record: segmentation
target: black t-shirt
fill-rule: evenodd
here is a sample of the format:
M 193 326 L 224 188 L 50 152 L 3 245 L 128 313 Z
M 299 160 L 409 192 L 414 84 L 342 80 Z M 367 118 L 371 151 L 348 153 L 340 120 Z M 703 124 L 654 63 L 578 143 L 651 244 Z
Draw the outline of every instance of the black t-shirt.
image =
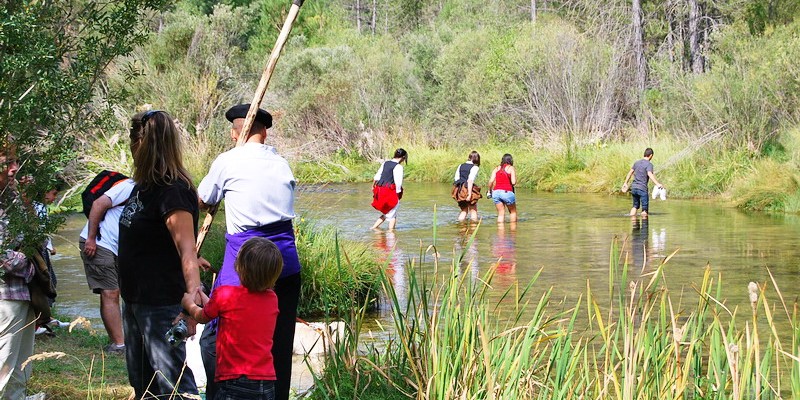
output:
M 135 186 L 120 218 L 118 263 L 121 295 L 126 302 L 154 305 L 179 304 L 186 289 L 180 258 L 174 242 L 166 225 L 166 220 L 172 212 L 180 210 L 187 211 L 192 214 L 196 238 L 199 214 L 197 193 L 184 182 L 179 181 L 167 186 L 155 186 L 142 191 L 139 185 Z

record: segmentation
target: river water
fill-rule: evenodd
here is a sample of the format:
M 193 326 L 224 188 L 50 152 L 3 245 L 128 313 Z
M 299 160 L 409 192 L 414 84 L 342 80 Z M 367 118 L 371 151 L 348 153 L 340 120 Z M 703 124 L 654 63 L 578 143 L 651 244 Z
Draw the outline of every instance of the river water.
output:
M 409 261 L 434 242 L 441 257 L 440 265 L 450 265 L 452 258 L 464 252 L 465 257 L 459 268 L 475 276 L 481 275 L 498 262 L 495 295 L 499 297 L 506 288 L 515 282 L 526 283 L 540 270 L 535 298 L 546 288 L 553 287 L 554 298 L 575 299 L 586 290 L 587 281 L 597 293 L 607 292 L 610 247 L 616 237 L 622 243 L 632 265 L 632 273 L 651 272 L 669 255 L 678 250 L 665 269 L 666 281 L 672 293 L 693 291 L 692 285 L 701 281 L 705 267 L 710 264 L 715 277 L 719 274 L 724 284 L 721 299 L 731 306 L 745 306 L 748 298 L 747 285 L 749 281 L 769 282 L 769 268 L 786 297 L 793 300 L 800 285 L 800 247 L 796 243 L 800 225 L 800 216 L 742 212 L 714 201 L 692 200 L 651 200 L 650 218 L 629 218 L 630 198 L 622 195 L 536 193 L 522 189 L 517 190 L 519 222 L 500 224 L 495 223 L 496 212 L 490 199 L 479 200 L 480 225 L 457 222 L 458 207 L 450 197 L 450 184 L 407 183 L 398 216 L 397 229 L 392 232 L 369 230 L 379 214 L 370 207 L 371 184 L 335 184 L 300 187 L 295 208 L 300 216 L 314 220 L 320 225 L 335 225 L 343 237 L 368 243 L 390 258 L 390 269 L 400 296 L 404 294 L 403 272 Z M 88 291 L 77 246 L 78 234 L 86 220 L 79 214 L 69 218 L 54 240 L 58 254 L 52 258 L 58 275 L 58 313 L 71 317 L 80 316 L 95 319 L 99 325 L 99 298 Z M 431 262 L 423 264 L 422 273 L 430 272 Z M 471 246 L 468 239 L 477 227 Z M 392 325 L 387 319 L 381 326 Z M 376 319 L 387 318 L 385 312 Z
M 496 211 L 490 199 L 479 200 L 479 216 L 483 218 L 481 225 L 457 222 L 458 207 L 450 197 L 450 185 L 407 183 L 395 232 L 373 231 L 369 229 L 379 214 L 370 207 L 371 188 L 370 184 L 336 184 L 303 187 L 299 190 L 296 207 L 298 214 L 322 225 L 335 225 L 343 237 L 367 242 L 391 256 L 394 270 L 403 269 L 410 257 L 418 257 L 421 247 L 434 243 L 434 208 L 436 221 L 436 244 L 443 263 L 449 263 L 455 254 L 466 249 L 464 268 L 480 276 L 495 263 L 500 262 L 496 277 L 501 283 L 526 282 L 541 269 L 538 287 L 553 287 L 555 294 L 569 297 L 585 291 L 587 280 L 599 290 L 607 287 L 610 248 L 614 238 L 624 241 L 635 271 L 640 271 L 646 255 L 645 273 L 651 271 L 667 256 L 677 250 L 665 271 L 669 287 L 674 292 L 700 281 L 706 264 L 722 277 L 725 298 L 734 304 L 747 304 L 747 282 L 769 282 L 768 267 L 785 293 L 793 297 L 800 284 L 800 248 L 797 244 L 800 217 L 743 212 L 711 201 L 691 200 L 651 200 L 651 216 L 647 219 L 629 219 L 630 199 L 626 196 L 591 194 L 552 194 L 518 190 L 519 222 L 499 225 L 495 222 Z M 86 219 L 79 214 L 69 218 L 54 240 L 58 253 L 53 258 L 59 281 L 58 308 L 61 315 L 99 318 L 99 299 L 88 291 L 77 246 L 77 237 Z M 477 231 L 471 247 L 464 248 L 476 227 Z

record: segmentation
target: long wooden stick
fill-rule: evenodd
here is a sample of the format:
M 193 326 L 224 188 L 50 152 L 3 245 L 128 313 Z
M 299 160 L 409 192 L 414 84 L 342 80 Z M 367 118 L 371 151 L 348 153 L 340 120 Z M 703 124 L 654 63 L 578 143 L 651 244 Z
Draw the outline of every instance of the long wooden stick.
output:
M 283 48 L 287 40 L 304 0 L 294 0 L 292 5 L 271 53 L 264 71 L 247 114 L 240 134 L 238 138 L 236 146 L 242 146 L 247 140 L 258 110 L 265 94 L 272 75 Z M 209 207 L 208 211 L 202 226 L 199 231 L 196 243 L 196 251 L 199 253 L 212 224 L 213 220 L 218 208 L 218 204 Z

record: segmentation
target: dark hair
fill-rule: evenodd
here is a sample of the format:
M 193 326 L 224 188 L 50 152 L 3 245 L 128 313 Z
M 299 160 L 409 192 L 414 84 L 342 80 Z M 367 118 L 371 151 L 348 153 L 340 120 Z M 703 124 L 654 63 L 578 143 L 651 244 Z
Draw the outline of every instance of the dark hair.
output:
M 511 154 L 506 153 L 506 154 L 503 155 L 501 159 L 501 165 L 503 165 L 505 164 L 513 166 L 513 158 Z
M 480 154 L 476 151 L 473 150 L 469 155 L 468 158 L 468 160 L 472 162 L 474 165 L 479 166 L 480 166 Z
M 180 132 L 167 112 L 156 110 L 152 110 L 132 116 L 130 133 L 131 147 L 134 163 L 134 169 L 133 178 L 136 183 L 146 188 L 155 185 L 164 185 L 171 184 L 177 180 L 183 180 L 189 187 L 194 188 L 191 177 L 182 162 L 182 156 Z
M 652 148 L 646 148 L 646 150 L 644 152 L 644 157 L 647 157 L 653 155 L 654 153 Z
M 273 288 L 283 269 L 283 258 L 278 248 L 273 242 L 268 239 L 260 237 L 254 237 L 246 241 L 241 247 L 235 263 L 235 269 L 240 279 L 242 286 L 253 292 L 263 292 L 268 289 Z
M 54 179 L 54 183 L 51 189 L 51 190 L 55 190 L 59 192 L 66 190 L 68 187 L 66 180 L 63 175 L 59 173 L 58 175 L 57 173 Z
M 395 150 L 393 158 L 399 158 L 401 159 L 400 163 L 401 162 L 405 161 L 407 164 L 408 160 L 408 155 L 407 151 L 402 148 L 397 148 L 399 149 Z

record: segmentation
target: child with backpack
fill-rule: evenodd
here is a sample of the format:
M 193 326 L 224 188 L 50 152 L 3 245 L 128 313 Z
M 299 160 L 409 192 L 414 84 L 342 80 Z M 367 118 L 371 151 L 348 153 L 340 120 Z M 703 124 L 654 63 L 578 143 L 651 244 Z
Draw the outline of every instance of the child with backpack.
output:
M 200 290 L 196 293 L 186 293 L 181 301 L 186 313 L 200 323 L 206 323 L 217 317 L 219 325 L 216 346 L 217 357 L 215 377 L 218 387 L 215 399 L 235 400 L 254 399 L 274 400 L 275 396 L 275 372 L 272 353 L 273 336 L 278 312 L 278 300 L 273 288 L 283 268 L 283 258 L 277 246 L 267 238 L 253 237 L 242 245 L 235 263 L 235 269 L 241 281 L 241 286 L 224 285 L 215 288 L 210 299 Z M 202 297 L 202 306 L 195 303 L 195 295 Z

